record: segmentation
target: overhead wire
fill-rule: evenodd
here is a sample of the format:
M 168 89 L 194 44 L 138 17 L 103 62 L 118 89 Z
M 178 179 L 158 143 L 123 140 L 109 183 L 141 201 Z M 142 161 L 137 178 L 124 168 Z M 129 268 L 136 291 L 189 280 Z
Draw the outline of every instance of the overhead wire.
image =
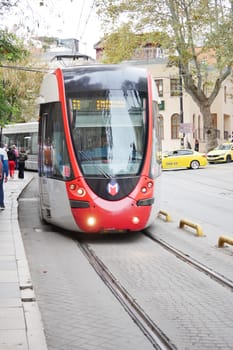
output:
M 80 36 L 80 40 L 82 39 L 86 29 L 88 23 L 91 16 L 91 14 L 94 8 L 96 0 L 93 0 L 93 2 L 90 8 L 90 10 L 85 23 L 84 28 L 81 35 Z
M 79 19 L 78 26 L 76 32 L 76 37 L 78 37 L 79 29 L 81 22 L 82 17 L 84 8 L 85 0 L 83 0 L 82 5 L 81 11 Z
M 19 66 L 3 65 L 1 63 L 0 68 L 1 68 L 17 70 L 32 72 L 39 73 L 46 73 L 50 71 L 49 69 L 39 68 L 34 68 Z

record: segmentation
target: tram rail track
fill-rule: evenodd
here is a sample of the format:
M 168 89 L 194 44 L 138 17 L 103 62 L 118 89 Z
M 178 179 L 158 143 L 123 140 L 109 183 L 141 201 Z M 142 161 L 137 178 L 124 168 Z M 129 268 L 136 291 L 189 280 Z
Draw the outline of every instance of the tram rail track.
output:
M 209 277 L 224 287 L 229 289 L 232 293 L 233 291 L 233 281 L 229 279 L 217 272 L 201 263 L 195 259 L 191 257 L 163 240 L 159 238 L 154 237 L 149 231 L 144 231 L 144 234 L 153 241 L 157 243 L 165 249 L 174 255 L 181 260 L 195 268 Z
M 80 249 L 88 260 L 91 265 L 95 270 L 114 295 L 122 305 L 126 311 L 151 343 L 155 349 L 160 350 L 177 350 L 177 348 L 158 326 L 154 323 L 135 300 L 125 289 L 117 280 L 112 274 L 106 266 L 89 247 L 88 244 L 78 241 L 77 244 Z

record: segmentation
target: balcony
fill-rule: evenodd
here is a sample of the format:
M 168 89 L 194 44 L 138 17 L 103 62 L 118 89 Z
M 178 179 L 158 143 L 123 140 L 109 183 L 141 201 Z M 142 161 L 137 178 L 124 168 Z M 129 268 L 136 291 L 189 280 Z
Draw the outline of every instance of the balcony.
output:
M 150 60 L 158 58 L 163 58 L 165 57 L 163 48 L 158 47 L 148 47 L 144 48 L 139 48 L 135 50 L 133 55 L 132 58 L 134 60 Z

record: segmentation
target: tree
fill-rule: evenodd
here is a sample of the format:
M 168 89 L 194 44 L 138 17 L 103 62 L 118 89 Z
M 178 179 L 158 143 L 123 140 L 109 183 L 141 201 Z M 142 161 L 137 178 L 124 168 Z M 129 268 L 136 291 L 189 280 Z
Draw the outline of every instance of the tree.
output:
M 18 1 L 19 0 L 0 0 L 0 16 L 1 16 L 8 11 L 13 7 L 17 5 Z
M 17 117 L 18 108 L 16 108 L 16 103 L 11 103 L 17 100 L 16 90 L 11 90 L 12 86 L 17 79 L 15 74 L 9 79 L 1 66 L 24 60 L 25 60 L 28 55 L 28 51 L 24 47 L 21 41 L 13 34 L 6 31 L 0 30 L 0 126 L 3 127 L 10 119 L 13 114 Z
M 116 63 L 124 61 L 129 59 L 133 54 L 136 49 L 144 45 L 148 44 L 148 42 L 157 43 L 161 42 L 165 39 L 163 34 L 159 32 L 149 33 L 144 33 L 139 35 L 135 35 L 132 27 L 128 22 L 127 24 L 123 24 L 119 27 L 117 31 L 113 31 L 113 32 L 105 36 L 105 38 L 101 41 L 101 45 L 103 45 L 104 49 L 104 53 L 103 57 L 101 61 L 104 63 Z
M 36 107 L 35 100 L 39 93 L 39 89 L 43 76 L 43 72 L 38 69 L 31 68 L 34 62 L 30 56 L 28 59 L 21 60 L 13 65 L 8 65 L 6 68 L 2 69 L 2 74 L 4 82 L 5 87 L 4 88 L 5 100 L 10 108 L 5 116 L 4 121 L 3 119 L 4 124 L 8 123 L 19 122 L 25 122 L 37 118 L 36 111 Z
M 168 33 L 161 45 L 169 50 L 170 59 L 170 63 L 177 65 L 180 69 L 185 89 L 190 95 L 199 107 L 203 117 L 204 128 L 207 140 L 207 151 L 214 148 L 217 144 L 217 137 L 211 112 L 211 106 L 216 97 L 219 92 L 223 82 L 232 73 L 233 59 L 233 0 L 156 0 L 136 0 L 132 1 L 120 0 L 96 0 L 99 15 L 106 27 L 108 32 L 114 31 L 122 25 L 128 23 L 128 27 L 134 28 L 134 33 L 157 32 Z

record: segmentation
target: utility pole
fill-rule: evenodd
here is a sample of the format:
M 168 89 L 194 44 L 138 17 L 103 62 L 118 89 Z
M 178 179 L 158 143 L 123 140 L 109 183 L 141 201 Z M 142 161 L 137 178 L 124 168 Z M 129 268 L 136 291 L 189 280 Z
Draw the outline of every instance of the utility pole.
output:
M 180 125 L 182 129 L 183 127 L 183 121 L 184 123 L 183 114 L 183 90 L 182 77 L 182 73 L 181 64 L 179 60 L 179 92 L 180 108 Z M 181 148 L 184 148 L 184 138 L 185 134 L 183 133 L 181 134 L 183 134 L 181 138 Z

